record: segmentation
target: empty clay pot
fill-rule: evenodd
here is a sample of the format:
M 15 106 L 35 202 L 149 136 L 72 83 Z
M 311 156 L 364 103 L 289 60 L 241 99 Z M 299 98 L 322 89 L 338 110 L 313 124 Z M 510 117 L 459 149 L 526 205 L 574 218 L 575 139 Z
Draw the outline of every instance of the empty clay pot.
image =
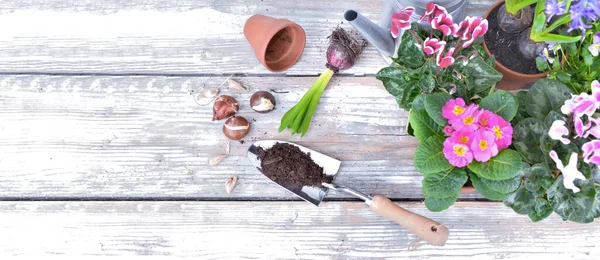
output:
M 279 19 L 257 14 L 249 18 L 244 25 L 244 35 L 254 50 L 257 58 L 267 70 L 274 72 L 280 72 L 285 70 L 292 66 L 300 57 L 303 51 L 306 41 L 306 36 L 302 27 L 286 19 Z

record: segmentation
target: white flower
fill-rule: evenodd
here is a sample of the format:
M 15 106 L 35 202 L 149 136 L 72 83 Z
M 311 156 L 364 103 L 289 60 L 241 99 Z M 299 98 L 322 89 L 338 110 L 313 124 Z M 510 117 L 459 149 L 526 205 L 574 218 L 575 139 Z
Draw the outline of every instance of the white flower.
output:
M 566 189 L 571 189 L 575 194 L 581 190 L 573 184 L 574 180 L 577 179 L 586 180 L 584 175 L 577 169 L 577 165 L 578 157 L 577 153 L 572 153 L 570 157 L 568 165 L 565 167 L 562 162 L 558 157 L 557 153 L 553 149 L 549 154 L 551 158 L 555 161 L 557 168 L 562 172 L 563 180 L 563 184 Z
M 550 137 L 554 140 L 559 140 L 564 144 L 569 144 L 571 140 L 562 136 L 567 136 L 569 135 L 569 131 L 566 127 L 564 121 L 560 120 L 555 120 L 551 126 L 549 131 L 548 133 Z

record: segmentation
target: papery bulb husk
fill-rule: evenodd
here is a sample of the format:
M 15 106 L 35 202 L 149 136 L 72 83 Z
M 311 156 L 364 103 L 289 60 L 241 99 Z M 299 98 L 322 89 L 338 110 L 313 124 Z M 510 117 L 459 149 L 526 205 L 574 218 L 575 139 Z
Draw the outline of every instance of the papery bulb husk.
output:
M 355 61 L 367 45 L 367 41 L 358 33 L 354 31 L 347 31 L 339 27 L 337 27 L 329 37 L 330 43 L 326 53 L 327 61 L 327 67 L 335 71 L 340 70 L 345 70 L 350 68 L 354 65 Z
M 547 46 L 545 42 L 536 42 L 530 39 L 529 34 L 530 36 L 530 27 L 519 34 L 517 41 L 518 48 L 521 54 L 527 59 L 532 60 L 536 59 L 539 55 L 539 54 L 543 52 L 544 48 Z
M 234 89 L 238 90 L 247 91 L 248 90 L 245 86 L 238 82 L 232 79 L 228 79 L 226 84 L 227 84 L 228 89 Z
M 234 177 L 231 177 L 226 181 L 225 188 L 227 194 L 229 197 L 231 193 L 235 186 L 237 181 L 237 177 L 236 176 L 232 176 Z
M 220 120 L 233 116 L 234 114 L 238 112 L 239 108 L 238 102 L 232 97 L 226 95 L 222 95 L 217 98 L 214 103 L 213 108 L 213 121 Z
M 226 154 L 222 154 L 218 155 L 212 156 L 208 158 L 208 164 L 209 166 L 213 166 L 217 165 L 224 159 L 229 155 Z

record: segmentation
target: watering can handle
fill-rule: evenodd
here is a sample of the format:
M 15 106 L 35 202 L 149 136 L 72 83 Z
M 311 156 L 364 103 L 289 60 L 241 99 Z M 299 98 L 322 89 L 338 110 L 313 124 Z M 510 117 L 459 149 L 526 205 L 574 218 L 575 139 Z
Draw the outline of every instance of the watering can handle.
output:
M 443 246 L 447 241 L 449 234 L 449 230 L 444 225 L 421 215 L 414 213 L 403 208 L 394 203 L 389 199 L 380 195 L 375 195 L 370 206 L 371 211 L 379 215 L 387 218 L 393 221 L 407 229 L 416 235 L 421 239 L 426 241 L 436 246 Z

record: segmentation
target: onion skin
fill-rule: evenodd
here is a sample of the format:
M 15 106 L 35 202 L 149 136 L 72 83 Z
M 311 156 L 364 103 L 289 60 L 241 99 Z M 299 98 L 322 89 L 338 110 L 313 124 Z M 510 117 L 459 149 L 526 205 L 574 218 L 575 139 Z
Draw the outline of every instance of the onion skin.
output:
M 349 50 L 339 45 L 333 44 L 328 47 L 327 52 L 327 62 L 328 60 L 327 66 L 335 71 L 341 70 L 345 70 L 351 68 L 354 64 L 354 59 L 350 53 L 349 55 Z

